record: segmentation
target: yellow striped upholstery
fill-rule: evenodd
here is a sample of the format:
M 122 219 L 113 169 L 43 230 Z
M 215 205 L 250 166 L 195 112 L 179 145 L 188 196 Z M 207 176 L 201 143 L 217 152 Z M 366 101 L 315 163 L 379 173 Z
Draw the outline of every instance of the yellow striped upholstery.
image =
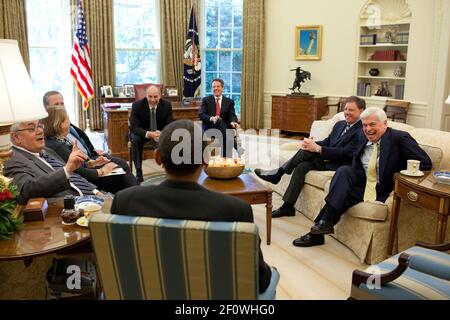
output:
M 112 215 L 94 215 L 89 224 L 92 240 L 106 299 L 256 299 L 258 295 L 258 259 L 259 247 L 257 226 L 252 223 L 234 222 L 215 222 L 161 219 Z

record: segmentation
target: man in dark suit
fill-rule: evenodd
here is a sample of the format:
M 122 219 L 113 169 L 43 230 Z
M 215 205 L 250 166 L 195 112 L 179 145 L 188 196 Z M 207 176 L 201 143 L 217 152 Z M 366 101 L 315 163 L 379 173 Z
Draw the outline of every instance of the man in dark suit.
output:
M 66 163 L 55 153 L 51 149 L 45 148 L 43 130 L 43 126 L 37 121 L 30 121 L 30 122 L 15 124 L 11 127 L 11 141 L 13 142 L 12 157 L 4 163 L 4 172 L 5 176 L 12 178 L 19 191 L 18 203 L 26 204 L 28 199 L 38 197 L 52 198 L 53 197 L 61 197 L 68 194 L 77 195 L 90 195 L 99 193 L 95 186 L 87 181 L 82 177 L 74 173 L 82 164 L 87 158 L 85 154 L 76 148 L 76 144 Z
M 127 173 L 128 184 L 132 185 L 136 185 L 138 181 L 134 181 L 134 177 L 131 177 L 131 170 L 128 164 L 124 159 L 117 157 L 113 157 L 103 150 L 95 149 L 89 138 L 85 132 L 81 129 L 76 126 L 72 123 L 70 123 L 69 133 L 67 137 L 70 142 L 77 141 L 78 148 L 83 152 L 90 158 L 94 160 L 101 156 L 104 156 L 123 169 Z M 63 95 L 57 91 L 49 91 L 43 95 L 43 104 L 46 109 L 49 107 L 65 107 Z
M 161 91 L 157 86 L 151 85 L 146 89 L 147 97 L 137 101 L 132 104 L 132 109 L 130 117 L 130 123 L 132 146 L 133 160 L 136 170 L 136 177 L 140 183 L 143 181 L 142 166 L 142 161 L 143 147 L 145 143 L 151 143 L 156 149 L 161 130 L 173 120 L 171 102 L 161 99 Z
M 160 218 L 183 219 L 209 221 L 230 221 L 253 222 L 252 208 L 249 204 L 238 198 L 220 193 L 210 191 L 201 186 L 197 182 L 202 170 L 203 158 L 203 151 L 206 146 L 206 142 L 194 138 L 202 136 L 201 128 L 190 120 L 179 120 L 170 124 L 161 132 L 158 148 L 155 153 L 155 161 L 165 169 L 167 176 L 167 180 L 163 181 L 160 185 L 132 187 L 118 192 L 115 196 L 111 208 L 111 214 L 146 216 Z M 264 261 L 263 256 L 260 249 L 259 262 L 259 286 L 260 292 L 264 292 L 269 284 L 271 276 L 271 269 Z M 181 152 L 177 149 L 183 147 Z M 178 150 L 172 155 L 174 149 Z
M 203 98 L 200 110 L 199 111 L 199 117 L 202 122 L 203 129 L 208 137 L 213 137 L 221 139 L 222 156 L 232 158 L 232 146 L 236 149 L 239 155 L 243 154 L 243 150 L 240 146 L 238 147 L 235 137 L 235 129 L 239 129 L 239 124 L 235 112 L 233 100 L 222 95 L 224 87 L 224 81 L 221 79 L 215 79 L 211 82 L 213 94 L 204 98 Z
M 306 174 L 311 170 L 330 171 L 335 171 L 339 166 L 351 164 L 353 155 L 356 150 L 359 135 L 362 131 L 362 125 L 360 119 L 360 114 L 365 110 L 365 101 L 355 96 L 346 98 L 344 112 L 345 119 L 336 123 L 328 137 L 321 141 L 315 142 L 311 139 L 303 139 L 301 148 L 292 158 L 279 168 L 274 170 L 268 171 L 257 169 L 254 172 L 261 178 L 272 183 L 277 184 L 285 173 L 292 175 L 289 185 L 283 197 L 284 204 L 272 213 L 272 217 L 276 218 L 284 216 L 295 216 L 295 211 L 294 207 L 305 181 Z
M 293 245 L 304 247 L 323 244 L 325 234 L 334 233 L 334 225 L 340 220 L 340 216 L 351 207 L 363 201 L 376 201 L 385 202 L 392 192 L 394 187 L 393 174 L 407 168 L 407 159 L 413 159 L 421 161 L 420 170 L 430 170 L 432 166 L 431 160 L 409 133 L 387 127 L 387 118 L 385 112 L 378 108 L 369 108 L 361 114 L 364 133 L 361 137 L 351 166 L 343 166 L 338 169 L 332 179 L 325 205 L 315 220 L 315 224 L 309 233 L 293 241 Z

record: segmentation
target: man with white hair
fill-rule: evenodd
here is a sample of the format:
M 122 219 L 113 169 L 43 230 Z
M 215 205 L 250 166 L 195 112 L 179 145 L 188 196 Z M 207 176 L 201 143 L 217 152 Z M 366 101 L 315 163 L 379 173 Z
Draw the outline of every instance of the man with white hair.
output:
M 325 199 L 326 203 L 316 219 L 309 233 L 293 241 L 294 246 L 306 247 L 324 244 L 324 235 L 334 233 L 334 225 L 340 220 L 340 216 L 353 206 L 363 201 L 376 201 L 385 202 L 394 189 L 394 174 L 406 168 L 408 159 L 420 160 L 420 170 L 430 170 L 432 166 L 431 160 L 409 133 L 387 127 L 387 118 L 385 112 L 378 108 L 368 108 L 361 114 L 364 136 L 362 136 L 353 159 L 352 166 L 343 166 L 338 169 L 332 179 L 328 194 Z
M 31 122 L 20 123 L 12 125 L 11 130 L 11 140 L 13 145 L 11 158 L 4 163 L 4 172 L 5 176 L 12 178 L 19 191 L 19 196 L 18 200 L 20 204 L 26 204 L 29 199 L 38 197 L 53 198 L 60 197 L 71 194 L 74 195 L 91 195 L 100 193 L 95 186 L 74 172 L 87 160 L 87 156 L 79 150 L 76 142 L 66 164 L 56 153 L 50 149 L 45 147 L 43 124 L 38 121 L 29 121 Z

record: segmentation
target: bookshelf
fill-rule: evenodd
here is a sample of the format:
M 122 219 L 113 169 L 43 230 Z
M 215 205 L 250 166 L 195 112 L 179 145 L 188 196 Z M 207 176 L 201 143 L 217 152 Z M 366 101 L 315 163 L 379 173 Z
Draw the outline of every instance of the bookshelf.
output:
M 393 0 L 389 3 L 378 0 L 370 0 L 360 17 L 356 75 L 356 95 L 361 96 L 380 96 L 403 100 L 404 96 L 407 77 L 408 55 L 410 36 L 410 24 L 411 14 L 407 2 L 403 0 Z M 371 10 L 375 7 L 379 9 L 379 19 L 373 19 L 373 13 Z

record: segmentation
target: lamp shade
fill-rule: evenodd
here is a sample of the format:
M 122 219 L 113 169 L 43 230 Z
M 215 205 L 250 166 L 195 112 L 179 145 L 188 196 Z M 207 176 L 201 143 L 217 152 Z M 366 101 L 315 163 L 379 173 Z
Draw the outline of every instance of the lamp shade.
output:
M 447 103 L 445 104 L 450 104 L 450 94 L 445 102 Z
M 48 116 L 33 87 L 32 82 L 25 66 L 16 40 L 0 39 L 0 125 L 36 120 L 44 118 Z

